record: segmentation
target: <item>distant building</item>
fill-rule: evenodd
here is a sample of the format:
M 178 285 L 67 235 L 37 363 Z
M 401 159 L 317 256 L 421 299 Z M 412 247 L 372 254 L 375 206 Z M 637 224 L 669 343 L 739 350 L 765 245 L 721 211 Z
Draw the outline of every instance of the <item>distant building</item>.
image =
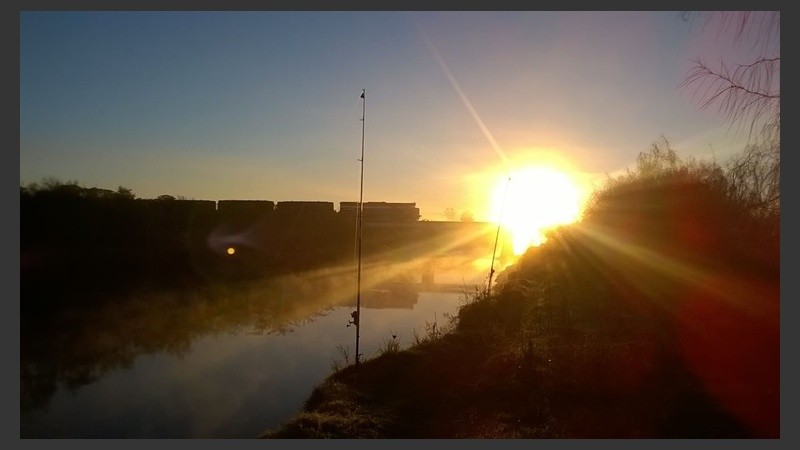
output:
M 221 217 L 257 217 L 266 214 L 272 213 L 275 207 L 274 201 L 260 200 L 221 200 L 217 202 L 217 211 Z
M 307 218 L 319 218 L 331 216 L 335 214 L 334 206 L 333 202 L 313 201 L 283 201 L 277 203 L 275 210 L 276 214 L 280 217 Z
M 364 214 L 363 220 L 369 222 L 414 222 L 418 221 L 420 217 L 419 208 L 417 208 L 415 203 L 399 203 L 377 202 L 364 202 L 363 207 Z M 358 202 L 340 202 L 340 213 L 356 216 L 358 208 Z
M 339 213 L 342 214 L 351 215 L 355 216 L 357 212 L 358 208 L 358 202 L 340 202 L 340 206 Z
M 161 199 L 135 199 L 136 204 L 150 211 L 158 211 L 162 213 L 176 215 L 189 215 L 194 214 L 213 215 L 216 210 L 216 202 L 209 200 L 179 200 L 173 199 L 169 200 Z

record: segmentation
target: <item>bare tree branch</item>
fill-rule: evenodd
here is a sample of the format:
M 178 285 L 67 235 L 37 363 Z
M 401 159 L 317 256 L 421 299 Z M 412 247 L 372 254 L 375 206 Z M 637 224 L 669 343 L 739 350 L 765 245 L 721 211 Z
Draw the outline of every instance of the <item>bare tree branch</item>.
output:
M 680 86 L 685 91 L 692 91 L 692 98 L 697 100 L 701 111 L 717 104 L 717 110 L 724 115 L 724 120 L 731 126 L 735 126 L 739 132 L 743 125 L 749 125 L 749 132 L 751 136 L 756 126 L 768 127 L 779 121 L 780 111 L 780 90 L 776 85 L 776 76 L 780 70 L 780 57 L 775 58 L 762 58 L 750 64 L 737 66 L 732 71 L 722 62 L 721 69 L 715 70 L 702 60 L 696 60 Z
M 752 38 L 752 49 L 760 45 L 763 51 L 767 51 L 771 47 L 779 45 L 780 33 L 780 11 L 683 11 L 679 13 L 680 19 L 694 26 L 698 19 L 702 18 L 701 28 L 709 28 L 715 23 L 720 24 L 717 28 L 717 38 L 721 37 L 724 33 L 733 32 L 733 43 L 743 44 L 748 38 Z
M 746 38 L 754 36 L 754 47 L 760 43 L 763 52 L 776 51 L 777 55 L 763 56 L 748 64 L 737 64 L 731 68 L 721 61 L 717 69 L 700 59 L 696 60 L 679 87 L 685 92 L 690 90 L 692 99 L 702 111 L 716 105 L 718 113 L 723 114 L 725 122 L 738 133 L 747 126 L 749 140 L 757 130 L 765 142 L 779 137 L 780 125 L 780 60 L 779 51 L 780 11 L 723 11 L 697 13 L 685 12 L 680 13 L 680 18 L 692 24 L 698 16 L 705 17 L 703 28 L 715 21 L 719 21 L 718 34 L 733 31 L 733 41 L 741 44 Z

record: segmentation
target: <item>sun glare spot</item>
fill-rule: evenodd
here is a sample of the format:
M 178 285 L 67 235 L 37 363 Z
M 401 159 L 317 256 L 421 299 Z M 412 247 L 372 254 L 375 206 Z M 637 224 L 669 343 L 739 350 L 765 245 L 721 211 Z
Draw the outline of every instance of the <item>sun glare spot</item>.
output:
M 563 171 L 545 166 L 534 166 L 516 170 L 508 177 L 504 177 L 495 184 L 492 199 L 492 221 L 499 222 L 511 234 L 514 253 L 518 255 L 524 253 L 527 248 L 540 245 L 545 241 L 544 231 L 555 226 L 574 222 L 579 217 L 581 205 L 581 195 L 576 183 Z
M 236 251 L 234 247 L 228 247 L 226 251 L 228 255 L 233 255 L 235 252 Z

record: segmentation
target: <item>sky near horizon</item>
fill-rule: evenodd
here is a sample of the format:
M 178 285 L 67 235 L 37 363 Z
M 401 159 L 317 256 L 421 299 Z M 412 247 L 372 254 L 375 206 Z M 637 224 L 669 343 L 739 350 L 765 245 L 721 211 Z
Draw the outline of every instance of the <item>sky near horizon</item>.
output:
M 35 182 L 49 176 L 104 188 L 129 187 L 137 197 L 150 198 L 163 194 L 199 199 L 320 200 L 338 202 L 358 200 L 361 141 L 362 88 L 366 90 L 364 201 L 416 202 L 424 219 L 441 220 L 446 207 L 472 211 L 478 220 L 488 219 L 492 180 L 525 163 L 556 163 L 588 186 L 632 164 L 638 153 L 664 134 L 681 156 L 725 158 L 744 149 L 744 138 L 728 130 L 715 110 L 700 111 L 690 95 L 678 87 L 695 57 L 732 64 L 752 62 L 755 50 L 708 29 L 681 20 L 677 12 L 272 12 L 25 12 L 20 13 L 20 184 Z

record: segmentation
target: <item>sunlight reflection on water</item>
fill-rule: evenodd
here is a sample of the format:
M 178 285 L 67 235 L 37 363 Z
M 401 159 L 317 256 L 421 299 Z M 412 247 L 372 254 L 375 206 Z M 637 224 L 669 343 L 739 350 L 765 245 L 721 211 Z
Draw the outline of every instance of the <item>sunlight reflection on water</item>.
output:
M 265 332 L 249 329 L 217 330 L 193 339 L 188 349 L 178 352 L 159 351 L 137 355 L 129 366 L 102 371 L 98 380 L 70 390 L 60 382 L 47 407 L 22 412 L 21 437 L 132 437 L 180 438 L 199 437 L 256 437 L 268 428 L 276 427 L 299 410 L 313 388 L 332 372 L 332 360 L 341 358 L 338 346 L 346 348 L 353 354 L 355 330 L 347 325 L 352 306 L 331 306 L 286 328 L 286 332 Z M 394 333 L 403 348 L 414 342 L 414 330 L 424 336 L 426 323 L 436 321 L 441 328 L 447 320 L 447 315 L 455 315 L 463 295 L 449 292 L 421 292 L 396 298 L 384 291 L 365 292 L 362 305 L 361 350 L 365 358 L 376 356 L 381 345 Z

